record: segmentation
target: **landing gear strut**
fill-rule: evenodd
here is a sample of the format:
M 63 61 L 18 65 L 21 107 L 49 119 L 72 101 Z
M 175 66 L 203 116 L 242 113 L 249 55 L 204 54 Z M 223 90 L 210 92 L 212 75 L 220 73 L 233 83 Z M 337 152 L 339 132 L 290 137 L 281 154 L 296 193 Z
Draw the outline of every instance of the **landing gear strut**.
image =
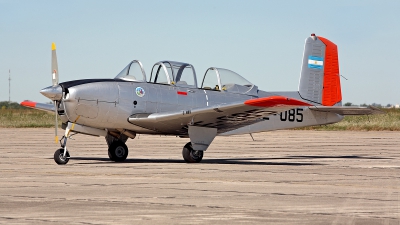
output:
M 201 161 L 203 157 L 204 151 L 194 150 L 192 146 L 191 142 L 188 142 L 183 148 L 182 153 L 183 157 L 185 161 L 185 162 L 190 163 L 197 163 L 201 162 Z

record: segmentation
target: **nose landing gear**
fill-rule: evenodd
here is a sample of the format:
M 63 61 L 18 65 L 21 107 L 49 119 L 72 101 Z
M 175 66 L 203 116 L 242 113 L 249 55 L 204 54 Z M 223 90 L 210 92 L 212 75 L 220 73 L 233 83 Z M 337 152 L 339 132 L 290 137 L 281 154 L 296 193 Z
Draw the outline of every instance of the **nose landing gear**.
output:
M 70 131 L 74 128 L 75 124 L 76 121 L 71 125 L 69 122 L 67 128 L 65 129 L 65 133 L 61 140 L 60 139 L 61 148 L 55 151 L 54 156 L 54 160 L 57 164 L 62 165 L 67 164 L 69 160 L 70 156 L 66 146 L 67 145 L 67 141 L 68 139 L 72 139 L 71 137 L 76 134 L 71 134 L 70 136 Z M 79 117 L 76 119 L 77 121 L 79 118 Z M 70 124 L 71 126 L 71 128 L 70 129 Z

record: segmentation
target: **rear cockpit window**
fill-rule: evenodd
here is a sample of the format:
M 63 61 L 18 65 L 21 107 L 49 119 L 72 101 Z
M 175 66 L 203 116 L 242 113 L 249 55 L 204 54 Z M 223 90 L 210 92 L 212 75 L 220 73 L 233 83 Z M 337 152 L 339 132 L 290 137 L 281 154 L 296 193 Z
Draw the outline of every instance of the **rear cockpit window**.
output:
M 206 72 L 203 79 L 202 83 L 201 88 L 205 90 L 224 91 L 235 93 L 247 94 L 251 95 L 255 95 L 255 91 L 257 90 L 256 86 L 251 83 L 247 80 L 238 74 L 230 70 L 221 68 L 211 67 Z

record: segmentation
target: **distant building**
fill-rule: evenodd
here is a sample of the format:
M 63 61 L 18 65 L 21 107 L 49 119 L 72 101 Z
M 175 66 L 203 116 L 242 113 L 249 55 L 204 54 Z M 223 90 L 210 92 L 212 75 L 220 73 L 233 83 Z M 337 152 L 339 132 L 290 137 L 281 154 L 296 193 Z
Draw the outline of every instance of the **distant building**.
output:
M 400 108 L 400 105 L 398 103 L 397 105 L 396 103 L 395 108 Z

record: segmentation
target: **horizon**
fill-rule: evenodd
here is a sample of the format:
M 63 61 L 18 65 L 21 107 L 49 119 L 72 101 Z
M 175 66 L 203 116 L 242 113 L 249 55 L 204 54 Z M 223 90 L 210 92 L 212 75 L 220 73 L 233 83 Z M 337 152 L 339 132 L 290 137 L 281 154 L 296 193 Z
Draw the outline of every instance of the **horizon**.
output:
M 192 1 L 188 2 L 172 1 L 167 4 L 157 1 L 128 1 L 100 2 L 92 0 L 85 1 L 53 2 L 42 0 L 22 4 L 9 0 L 0 0 L 0 28 L 3 32 L 0 48 L 0 101 L 8 101 L 8 71 L 11 70 L 11 101 L 20 102 L 24 100 L 47 103 L 48 99 L 39 93 L 41 89 L 51 85 L 51 43 L 56 42 L 61 82 L 87 78 L 114 78 L 132 59 L 138 59 L 143 63 L 148 79 L 153 63 L 167 59 L 190 63 L 195 67 L 198 82 L 208 67 L 214 66 L 233 70 L 265 91 L 297 91 L 305 38 L 312 33 L 327 38 L 338 45 L 340 68 L 342 88 L 342 103 L 350 102 L 354 104 L 400 104 L 400 99 L 397 89 L 400 82 L 400 70 L 396 65 L 400 58 L 394 50 L 400 35 L 400 16 L 396 11 L 400 6 L 400 2 L 386 1 L 379 2 L 371 1 L 320 1 L 312 0 L 306 3 L 291 1 L 268 2 L 262 1 Z M 310 10 L 310 6 L 314 6 L 315 10 Z

